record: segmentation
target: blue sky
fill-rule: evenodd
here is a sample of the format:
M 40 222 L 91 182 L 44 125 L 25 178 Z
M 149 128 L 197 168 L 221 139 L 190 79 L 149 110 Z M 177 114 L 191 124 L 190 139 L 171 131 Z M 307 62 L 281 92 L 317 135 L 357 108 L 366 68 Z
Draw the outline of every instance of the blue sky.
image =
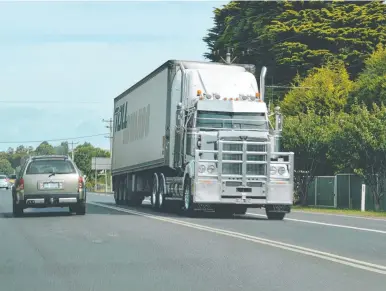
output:
M 0 142 L 0 150 L 18 146 L 20 141 L 40 141 L 93 135 L 108 132 L 101 120 L 111 118 L 113 109 L 113 98 L 138 81 L 168 59 L 181 59 L 204 60 L 202 54 L 208 50 L 202 38 L 213 25 L 213 7 L 219 7 L 229 1 L 163 2 L 142 2 L 67 2 L 0 2 L 0 120 L 2 127 Z M 86 141 L 107 149 L 109 145 L 108 139 L 100 136 L 91 138 L 73 140 L 82 143 Z M 36 147 L 40 142 L 24 143 Z

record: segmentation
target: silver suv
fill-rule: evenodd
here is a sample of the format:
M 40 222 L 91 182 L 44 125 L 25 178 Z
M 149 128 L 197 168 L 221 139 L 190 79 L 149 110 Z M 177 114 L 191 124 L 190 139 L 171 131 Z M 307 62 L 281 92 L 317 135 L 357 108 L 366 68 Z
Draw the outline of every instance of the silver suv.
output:
M 19 174 L 12 189 L 13 203 L 13 212 L 14 216 L 19 216 L 23 214 L 23 210 L 27 208 L 62 207 L 69 207 L 70 212 L 75 212 L 80 215 L 85 215 L 86 211 L 86 192 L 84 180 L 79 169 L 76 167 L 75 163 L 66 156 L 56 155 L 47 155 L 45 156 L 38 156 L 30 157 L 22 166 Z

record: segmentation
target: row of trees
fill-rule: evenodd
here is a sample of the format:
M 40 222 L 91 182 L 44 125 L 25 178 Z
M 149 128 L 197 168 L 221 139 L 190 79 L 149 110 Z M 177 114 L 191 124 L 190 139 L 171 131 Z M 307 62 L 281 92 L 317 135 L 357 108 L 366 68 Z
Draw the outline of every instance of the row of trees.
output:
M 8 175 L 12 174 L 20 169 L 20 162 L 23 157 L 31 155 L 51 155 L 55 154 L 62 155 L 71 155 L 69 148 L 68 142 L 62 142 L 59 146 L 54 146 L 45 141 L 35 148 L 30 146 L 28 147 L 21 145 L 16 148 L 8 148 L 8 150 L 4 152 L 0 152 L 0 173 Z M 91 168 L 91 163 L 92 157 L 110 157 L 110 152 L 95 146 L 89 143 L 84 143 L 74 148 L 74 160 L 79 169 L 86 175 L 90 183 L 92 183 L 94 175 L 93 171 Z M 89 183 L 87 187 L 92 187 Z
M 287 1 L 271 2 L 233 1 L 221 8 L 215 9 L 215 25 L 204 39 L 210 50 L 205 56 L 213 61 L 219 61 L 217 51 L 231 46 L 239 58 L 238 63 L 251 63 L 259 67 L 266 65 L 269 73 L 268 80 L 272 77 L 275 85 L 289 86 L 293 89 L 270 92 L 275 105 L 280 105 L 285 118 L 283 133 L 283 149 L 295 152 L 295 163 L 297 192 L 303 204 L 307 204 L 307 190 L 316 175 L 333 175 L 337 173 L 355 173 L 361 176 L 370 188 L 374 197 L 375 208 L 379 209 L 384 193 L 384 180 L 386 180 L 386 109 L 384 105 L 386 98 L 386 5 L 379 1 L 356 2 L 344 1 L 327 2 L 323 1 Z
M 308 172 L 309 175 L 298 177 L 299 192 L 304 204 L 306 204 L 308 186 L 316 175 L 329 175 L 337 173 L 354 173 L 363 177 L 365 182 L 370 188 L 373 194 L 376 209 L 378 209 L 384 196 L 384 182 L 386 178 L 386 108 L 384 104 L 386 93 L 386 49 L 379 45 L 377 50 L 365 61 L 366 67 L 354 82 L 350 81 L 348 73 L 342 63 L 330 63 L 324 67 L 313 70 L 308 76 L 299 82 L 299 86 L 308 86 L 312 89 L 302 90 L 292 90 L 286 94 L 281 104 L 286 120 L 283 129 L 283 146 L 288 150 L 294 151 L 296 155 L 296 168 Z

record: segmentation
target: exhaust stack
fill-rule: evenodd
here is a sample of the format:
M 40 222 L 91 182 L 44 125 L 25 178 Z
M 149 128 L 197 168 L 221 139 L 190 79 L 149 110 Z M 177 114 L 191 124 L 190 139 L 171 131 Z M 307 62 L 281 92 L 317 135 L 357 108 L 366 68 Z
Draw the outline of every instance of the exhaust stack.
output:
M 267 71 L 267 69 L 264 65 L 261 70 L 260 79 L 260 98 L 264 103 L 265 93 L 265 79 Z

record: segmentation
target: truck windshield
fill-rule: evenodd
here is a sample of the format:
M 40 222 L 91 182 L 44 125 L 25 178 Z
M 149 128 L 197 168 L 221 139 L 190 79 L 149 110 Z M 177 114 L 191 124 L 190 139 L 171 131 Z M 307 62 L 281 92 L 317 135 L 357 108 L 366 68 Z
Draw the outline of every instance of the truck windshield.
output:
M 226 112 L 204 111 L 198 111 L 197 122 L 196 126 L 201 129 L 225 129 L 248 130 L 268 130 L 268 123 L 266 117 L 264 113 L 258 113 Z

